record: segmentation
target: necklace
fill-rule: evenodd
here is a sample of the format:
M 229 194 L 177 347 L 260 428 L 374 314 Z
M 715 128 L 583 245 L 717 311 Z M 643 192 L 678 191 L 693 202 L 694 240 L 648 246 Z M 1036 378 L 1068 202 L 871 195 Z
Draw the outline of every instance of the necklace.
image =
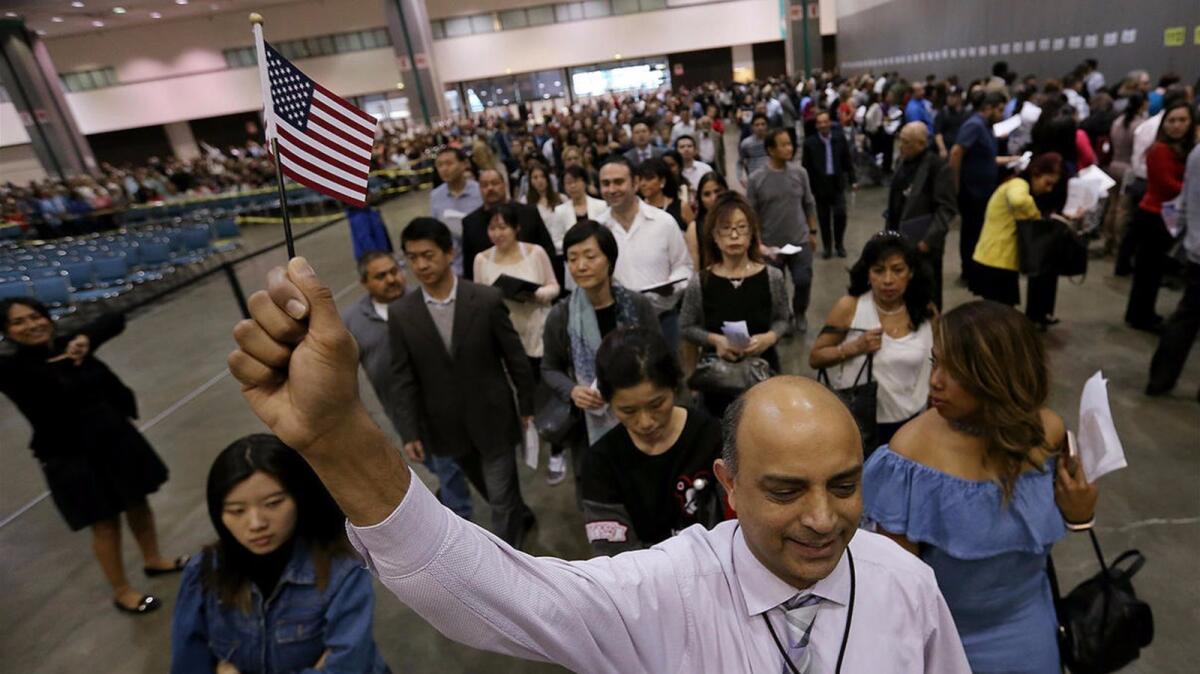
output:
M 735 290 L 739 289 L 744 282 L 747 274 L 746 273 L 750 267 L 750 261 L 748 260 L 741 266 L 741 275 L 736 278 L 730 277 L 725 277 Z
M 951 428 L 962 433 L 975 437 L 983 437 L 987 431 L 983 426 L 966 422 L 955 420 L 950 420 L 949 424 Z
M 889 316 L 898 314 L 906 310 L 906 306 L 902 304 L 897 308 L 892 310 L 884 310 L 873 298 L 873 302 L 878 313 Z

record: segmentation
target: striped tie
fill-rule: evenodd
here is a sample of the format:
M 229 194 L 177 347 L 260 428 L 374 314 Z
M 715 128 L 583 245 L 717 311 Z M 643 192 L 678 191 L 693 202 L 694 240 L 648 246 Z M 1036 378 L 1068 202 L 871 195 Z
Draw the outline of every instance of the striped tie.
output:
M 812 626 L 822 598 L 811 594 L 806 595 L 798 595 L 782 605 L 784 610 L 787 629 L 787 655 L 800 674 L 807 674 L 811 663 L 811 652 L 807 649 Z M 785 661 L 783 665 L 783 674 L 791 674 L 792 670 Z

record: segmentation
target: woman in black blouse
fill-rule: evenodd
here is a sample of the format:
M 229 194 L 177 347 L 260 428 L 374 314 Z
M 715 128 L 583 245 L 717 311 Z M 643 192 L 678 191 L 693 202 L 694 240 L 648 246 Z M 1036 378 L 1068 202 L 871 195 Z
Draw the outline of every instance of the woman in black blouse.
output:
M 685 292 L 680 317 L 681 332 L 686 340 L 701 347 L 703 352 L 733 362 L 749 357 L 763 357 L 775 372 L 781 371 L 778 356 L 774 347 L 787 332 L 790 314 L 785 280 L 781 270 L 763 263 L 760 250 L 761 232 L 757 217 L 749 203 L 737 192 L 728 192 L 720 196 L 704 221 L 700 242 L 703 259 L 715 261 L 692 278 Z M 732 401 L 731 395 L 704 391 L 705 406 L 713 416 L 720 416 Z M 738 344 L 724 334 L 725 323 L 746 322 L 748 342 Z
M 123 512 L 142 554 L 147 577 L 182 570 L 187 558 L 168 560 L 160 555 L 154 517 L 146 498 L 167 480 L 167 467 L 129 420 L 137 417 L 135 396 L 104 363 L 93 356 L 96 349 L 122 331 L 125 324 L 122 315 L 105 316 L 71 334 L 57 335 L 48 310 L 36 301 L 23 298 L 0 301 L 0 324 L 5 338 L 16 347 L 11 355 L 0 356 L 0 390 L 12 400 L 34 429 L 31 447 L 44 472 L 53 501 L 72 530 L 93 529 L 93 551 L 114 591 L 114 604 L 120 611 L 141 614 L 160 608 L 159 599 L 133 590 L 125 574 L 122 559 L 120 517 Z
M 618 328 L 605 338 L 596 356 L 598 389 L 620 422 L 586 451 L 581 488 L 587 537 L 598 555 L 611 555 L 654 545 L 697 523 L 709 528 L 728 517 L 724 497 L 711 468 L 721 449 L 721 424 L 702 410 L 678 406 L 675 394 L 683 375 L 661 334 L 641 328 Z
M 682 231 L 686 231 L 688 222 L 695 218 L 690 205 L 678 199 L 678 185 L 668 165 L 660 158 L 652 158 L 644 161 L 635 169 L 639 179 L 639 194 L 646 203 L 657 208 L 664 210 L 674 218 Z

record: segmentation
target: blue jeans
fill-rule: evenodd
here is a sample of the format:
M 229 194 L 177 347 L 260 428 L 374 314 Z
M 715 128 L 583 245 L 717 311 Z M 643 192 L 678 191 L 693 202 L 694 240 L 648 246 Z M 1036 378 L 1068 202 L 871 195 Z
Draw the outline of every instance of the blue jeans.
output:
M 425 461 L 425 466 L 437 476 L 439 485 L 438 497 L 441 503 L 464 519 L 471 520 L 473 515 L 473 508 L 470 490 L 465 474 L 456 459 L 449 457 L 439 457 L 426 450 Z

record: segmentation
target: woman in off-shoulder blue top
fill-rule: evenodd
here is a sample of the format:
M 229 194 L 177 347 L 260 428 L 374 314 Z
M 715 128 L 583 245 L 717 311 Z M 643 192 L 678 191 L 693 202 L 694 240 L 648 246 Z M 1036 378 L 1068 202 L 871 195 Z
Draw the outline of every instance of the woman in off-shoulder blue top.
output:
M 1097 493 L 1060 449 L 1066 434 L 1060 418 L 1043 407 L 1048 382 L 1040 341 L 1030 322 L 1013 309 L 989 302 L 975 302 L 951 311 L 936 321 L 930 396 L 934 406 L 898 431 L 892 443 L 875 451 L 865 465 L 863 483 L 864 517 L 931 565 L 953 616 L 971 667 L 976 674 L 995 673 L 1057 674 L 1061 671 L 1057 640 L 1057 621 L 1046 569 L 1047 554 L 1067 532 L 1066 522 L 1090 521 Z

